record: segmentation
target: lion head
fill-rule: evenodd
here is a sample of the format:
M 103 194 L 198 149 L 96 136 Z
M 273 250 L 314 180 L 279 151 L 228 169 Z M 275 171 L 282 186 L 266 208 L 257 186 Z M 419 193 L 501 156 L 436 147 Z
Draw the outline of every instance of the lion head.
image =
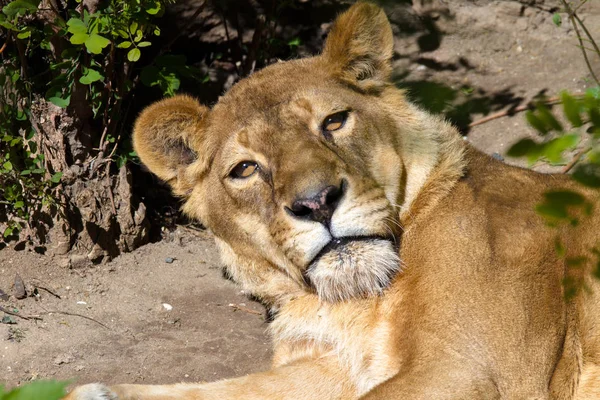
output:
M 333 302 L 381 293 L 401 267 L 396 242 L 399 237 L 399 209 L 406 204 L 410 182 L 406 177 L 406 161 L 399 156 L 404 145 L 398 133 L 409 130 L 414 108 L 404 101 L 403 94 L 389 82 L 393 49 L 392 31 L 383 11 L 371 4 L 359 3 L 337 18 L 321 55 L 310 58 L 276 63 L 239 82 L 210 110 L 189 96 L 178 96 L 155 103 L 143 111 L 135 124 L 134 145 L 143 163 L 184 199 L 183 212 L 198 219 L 214 233 L 225 263 L 232 277 L 258 296 L 268 301 L 294 293 L 313 291 L 324 301 Z

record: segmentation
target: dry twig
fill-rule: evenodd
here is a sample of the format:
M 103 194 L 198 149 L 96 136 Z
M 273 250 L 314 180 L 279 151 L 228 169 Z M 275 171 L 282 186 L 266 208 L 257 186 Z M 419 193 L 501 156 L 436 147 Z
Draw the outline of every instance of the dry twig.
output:
M 111 330 L 111 328 L 99 321 L 95 319 L 81 314 L 55 310 L 47 310 L 46 309 L 45 314 L 53 314 L 51 313 L 58 314 L 80 317 L 96 323 L 101 326 L 109 330 Z
M 8 36 L 7 39 L 2 46 L 1 48 L 0 46 L 0 54 L 3 53 L 3 52 L 7 47 L 9 40 L 10 36 Z
M 42 286 L 37 285 L 33 285 L 35 286 L 35 288 L 43 290 L 55 297 L 59 299 L 62 299 L 61 296 L 56 293 L 50 289 Z
M 574 167 L 584 154 L 591 150 L 591 147 L 586 147 L 575 154 L 571 161 L 563 168 L 561 172 L 563 173 L 567 173 L 568 172 Z
M 231 303 L 233 304 L 229 304 L 229 308 L 230 307 L 235 310 L 238 310 L 243 311 L 250 314 L 263 316 L 263 313 L 260 312 L 249 308 L 247 307 Z
M 599 53 L 598 55 L 600 56 L 600 52 L 589 32 L 582 22 L 577 16 L 576 12 L 572 9 L 566 0 L 561 0 L 566 12 L 575 31 L 585 61 L 589 71 L 596 84 L 600 86 L 600 81 L 596 75 L 592 67 L 585 48 L 583 43 L 583 39 L 581 35 L 579 30 L 578 23 L 579 22 L 584 30 L 589 39 L 595 47 Z
M 511 116 L 517 113 L 525 111 L 534 108 L 534 102 L 529 102 L 523 105 L 494 113 L 473 122 L 468 125 L 470 129 L 471 128 L 505 116 Z M 561 99 L 557 97 L 553 97 L 546 100 L 542 100 L 541 103 L 548 105 L 553 105 L 561 103 Z
M 35 315 L 23 315 L 9 310 L 4 307 L 0 306 L 0 311 L 13 316 L 26 320 L 41 320 L 43 319 L 39 316 Z

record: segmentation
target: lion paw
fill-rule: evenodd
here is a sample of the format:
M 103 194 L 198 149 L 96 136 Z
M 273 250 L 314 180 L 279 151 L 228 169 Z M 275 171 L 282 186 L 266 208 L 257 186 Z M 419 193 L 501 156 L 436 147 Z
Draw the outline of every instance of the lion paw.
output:
M 94 383 L 78 387 L 69 394 L 64 400 L 118 400 L 117 395 L 106 386 L 98 383 Z

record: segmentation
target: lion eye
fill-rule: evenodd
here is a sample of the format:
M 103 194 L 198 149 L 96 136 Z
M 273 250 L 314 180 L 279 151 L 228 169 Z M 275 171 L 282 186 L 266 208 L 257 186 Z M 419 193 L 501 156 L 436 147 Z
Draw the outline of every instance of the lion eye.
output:
M 252 175 L 260 168 L 257 163 L 250 161 L 243 161 L 238 164 L 231 170 L 230 175 L 233 178 L 241 179 L 250 177 Z
M 337 130 L 343 127 L 347 119 L 348 115 L 348 111 L 341 111 L 343 112 L 338 112 L 330 115 L 326 117 L 322 124 L 321 128 L 323 132 L 332 132 Z

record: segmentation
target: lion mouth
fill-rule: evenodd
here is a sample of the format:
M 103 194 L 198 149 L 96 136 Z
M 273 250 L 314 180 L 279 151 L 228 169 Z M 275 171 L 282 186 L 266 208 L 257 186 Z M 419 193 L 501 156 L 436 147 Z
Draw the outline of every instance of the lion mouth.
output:
M 352 237 L 334 238 L 315 256 L 303 274 L 305 280 L 308 286 L 314 289 L 322 300 L 334 302 L 380 294 L 390 283 L 400 269 L 400 260 L 398 256 L 398 250 L 390 238 L 378 236 L 364 236 L 360 237 Z
M 375 240 L 384 240 L 388 241 L 393 242 L 394 239 L 380 236 L 347 236 L 349 237 L 334 238 L 318 252 L 316 256 L 309 262 L 308 266 L 307 271 L 317 263 L 324 256 L 328 253 L 333 252 L 337 253 L 340 256 L 346 255 L 350 255 L 349 248 L 349 243 L 367 242 L 371 242 Z

